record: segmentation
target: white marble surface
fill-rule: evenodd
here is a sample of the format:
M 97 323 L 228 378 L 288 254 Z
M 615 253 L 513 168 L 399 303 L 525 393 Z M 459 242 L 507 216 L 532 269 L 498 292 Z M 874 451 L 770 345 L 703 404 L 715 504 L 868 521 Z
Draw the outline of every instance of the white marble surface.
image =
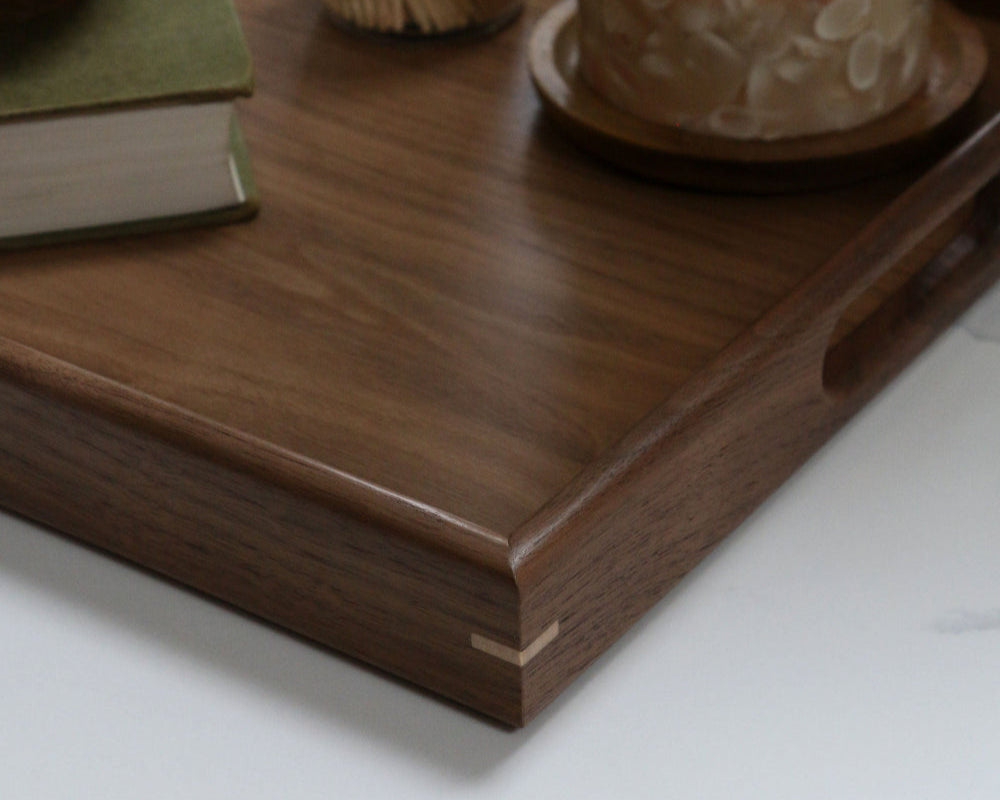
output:
M 869 798 L 995 800 L 1000 796 L 1000 292 L 994 292 L 833 440 L 668 598 L 526 731 L 508 732 L 11 516 L 0 515 L 0 793 L 5 798 L 386 798 L 517 797 L 758 799 Z

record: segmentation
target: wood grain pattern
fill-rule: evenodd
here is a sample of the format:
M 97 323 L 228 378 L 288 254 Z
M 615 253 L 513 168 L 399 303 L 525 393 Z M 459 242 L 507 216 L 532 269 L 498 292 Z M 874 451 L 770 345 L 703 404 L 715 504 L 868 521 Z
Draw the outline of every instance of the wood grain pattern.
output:
M 1000 134 L 987 123 L 1000 103 L 1000 76 L 992 69 L 969 124 L 978 132 L 938 173 L 904 194 L 930 164 L 826 193 L 766 198 L 681 192 L 636 179 L 586 157 L 558 134 L 542 113 L 524 61 L 528 38 L 543 3 L 491 39 L 385 44 L 344 35 L 313 0 L 248 0 L 238 3 L 257 69 L 257 94 L 239 106 L 264 206 L 250 225 L 0 253 L 0 503 L 513 725 L 529 720 L 773 489 L 995 276 L 991 190 L 979 191 L 1000 168 Z M 471 646 L 473 635 L 520 655 L 558 623 L 558 635 L 520 665 Z M 1000 49 L 1000 25 L 983 22 L 992 53 Z

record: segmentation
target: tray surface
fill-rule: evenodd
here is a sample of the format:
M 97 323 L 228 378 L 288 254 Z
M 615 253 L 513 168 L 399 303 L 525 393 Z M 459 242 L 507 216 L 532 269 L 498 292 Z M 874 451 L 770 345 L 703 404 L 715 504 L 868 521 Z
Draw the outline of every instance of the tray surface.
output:
M 537 7 L 493 40 L 393 47 L 343 36 L 312 0 L 241 4 L 240 10 L 255 62 L 257 93 L 240 108 L 262 196 L 263 213 L 249 226 L 0 254 L 0 335 L 486 528 L 509 533 L 830 255 L 905 185 L 905 177 L 867 184 L 864 189 L 802 198 L 759 199 L 678 193 L 637 181 L 588 160 L 546 126 L 523 56 Z

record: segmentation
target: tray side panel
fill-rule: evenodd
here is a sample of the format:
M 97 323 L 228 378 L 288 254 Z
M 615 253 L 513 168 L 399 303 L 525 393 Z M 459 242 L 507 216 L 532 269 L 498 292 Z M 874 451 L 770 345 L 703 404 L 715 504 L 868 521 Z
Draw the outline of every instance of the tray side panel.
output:
M 511 725 L 521 721 L 520 670 L 469 646 L 472 633 L 499 641 L 516 641 L 517 596 L 512 580 L 485 566 L 462 559 L 237 470 L 29 386 L 8 374 L 0 376 L 0 505 L 206 593 L 303 636 L 374 665 Z
M 517 571 L 526 598 L 522 620 L 527 637 L 557 621 L 561 635 L 525 671 L 526 718 L 531 718 L 698 563 L 1000 275 L 1000 231 L 997 224 L 996 182 L 980 192 L 970 220 L 967 190 L 978 166 L 997 170 L 996 130 L 982 157 L 954 165 L 954 194 L 942 185 L 942 206 L 959 207 L 948 216 L 937 211 L 937 195 L 913 196 L 857 246 L 850 247 L 821 274 L 729 351 L 710 371 L 623 442 L 618 462 L 605 467 L 605 479 L 550 507 L 524 541 Z M 921 243 L 910 240 L 910 229 L 947 229 L 954 218 L 969 221 L 908 282 L 838 343 L 833 332 L 861 290 L 840 290 L 862 273 L 858 286 L 869 290 L 879 276 L 878 261 L 897 263 Z M 849 373 L 829 368 L 844 346 L 857 356 Z

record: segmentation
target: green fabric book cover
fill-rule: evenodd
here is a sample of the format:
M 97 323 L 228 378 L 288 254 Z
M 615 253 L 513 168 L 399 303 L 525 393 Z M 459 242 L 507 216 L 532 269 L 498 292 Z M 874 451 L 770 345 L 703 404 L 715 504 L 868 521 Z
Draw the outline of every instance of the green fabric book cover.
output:
M 232 0 L 82 0 L 64 13 L 24 25 L 0 27 L 0 180 L 31 163 L 34 153 L 4 152 L 4 130 L 21 123 L 55 119 L 83 119 L 141 108 L 219 103 L 252 94 L 252 62 Z M 239 187 L 240 202 L 223 208 L 169 216 L 165 224 L 229 221 L 252 215 L 258 204 L 246 150 L 234 114 L 230 163 Z M 149 219 L 125 221 L 126 228 L 145 230 L 155 227 Z M 113 233 L 116 226 L 101 226 L 101 233 Z M 55 230 L 43 233 L 64 237 Z

